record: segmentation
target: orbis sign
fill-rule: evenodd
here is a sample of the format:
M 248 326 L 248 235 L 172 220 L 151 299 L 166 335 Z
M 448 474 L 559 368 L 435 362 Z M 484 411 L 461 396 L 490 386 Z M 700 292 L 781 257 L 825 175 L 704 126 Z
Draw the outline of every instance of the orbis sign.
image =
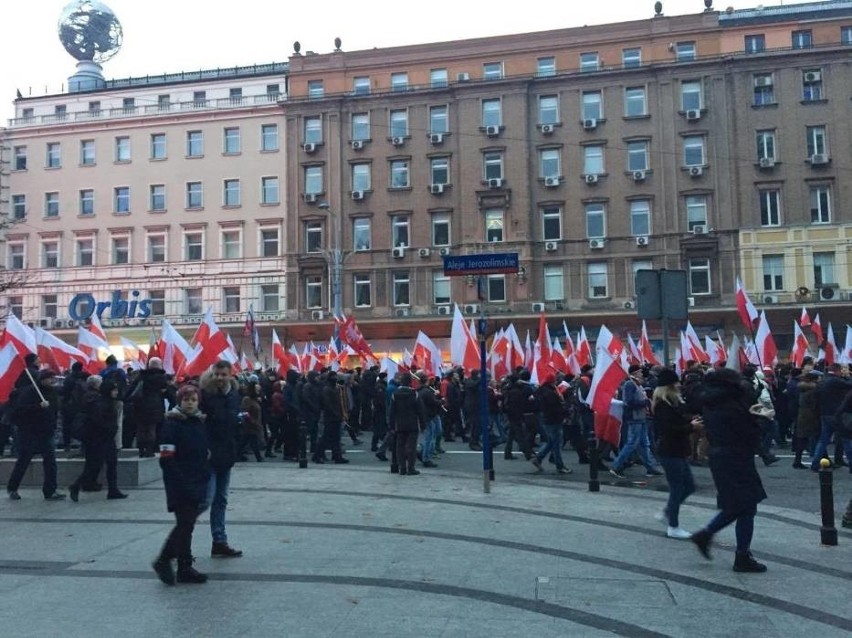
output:
M 111 301 L 97 301 L 91 293 L 80 293 L 74 296 L 69 304 L 68 311 L 69 316 L 72 320 L 81 321 L 88 319 L 95 313 L 100 320 L 105 312 L 109 308 L 109 318 L 113 319 L 128 318 L 148 318 L 151 314 L 152 299 L 139 299 L 141 293 L 137 290 L 130 291 L 130 300 L 122 299 L 122 293 L 119 289 L 112 292 Z

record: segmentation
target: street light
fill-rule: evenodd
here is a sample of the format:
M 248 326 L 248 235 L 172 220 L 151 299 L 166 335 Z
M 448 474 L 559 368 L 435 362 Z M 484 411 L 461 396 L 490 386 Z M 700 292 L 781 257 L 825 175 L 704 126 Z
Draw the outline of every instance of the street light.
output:
M 342 301 L 341 276 L 344 257 L 342 247 L 342 223 L 339 215 L 332 210 L 326 200 L 318 203 L 319 209 L 328 211 L 330 223 L 333 223 L 333 240 L 331 249 L 324 251 L 331 272 L 332 294 L 332 309 L 334 318 L 341 317 Z

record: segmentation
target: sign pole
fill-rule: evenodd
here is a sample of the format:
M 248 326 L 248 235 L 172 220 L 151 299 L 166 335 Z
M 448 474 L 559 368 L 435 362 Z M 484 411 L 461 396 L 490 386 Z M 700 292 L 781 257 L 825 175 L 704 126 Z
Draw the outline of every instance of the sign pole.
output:
M 480 353 L 480 417 L 482 440 L 484 493 L 490 493 L 490 482 L 493 478 L 493 459 L 491 454 L 490 427 L 488 416 L 486 349 L 485 333 L 486 329 L 486 322 L 483 309 L 480 315 L 478 328 L 480 339 L 479 343 Z

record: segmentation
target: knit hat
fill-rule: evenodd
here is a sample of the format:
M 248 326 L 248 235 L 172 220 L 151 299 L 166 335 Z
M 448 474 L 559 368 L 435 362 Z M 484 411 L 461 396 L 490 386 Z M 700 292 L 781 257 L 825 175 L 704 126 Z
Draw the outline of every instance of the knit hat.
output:
M 668 386 L 673 385 L 679 381 L 677 374 L 673 370 L 666 368 L 659 373 L 657 379 L 659 387 Z

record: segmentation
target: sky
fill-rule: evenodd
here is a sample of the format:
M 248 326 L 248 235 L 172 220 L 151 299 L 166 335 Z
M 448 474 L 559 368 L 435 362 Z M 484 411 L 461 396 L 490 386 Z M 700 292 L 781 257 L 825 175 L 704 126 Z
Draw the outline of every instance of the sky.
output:
M 105 0 L 123 25 L 124 41 L 121 51 L 103 66 L 106 79 L 286 61 L 296 40 L 302 44 L 302 51 L 331 52 L 335 37 L 341 37 L 343 50 L 357 50 L 519 33 L 649 18 L 653 16 L 654 0 L 606 0 L 594 15 L 578 11 L 576 7 L 591 4 L 577 0 L 527 0 L 516 5 L 492 0 L 439 0 L 410 4 L 394 0 L 324 0 L 318 5 L 266 0 L 241 0 L 231 3 L 219 3 L 206 0 Z M 0 38 L 0 127 L 14 115 L 12 103 L 19 89 L 24 96 L 63 92 L 68 77 L 75 71 L 75 60 L 65 52 L 57 37 L 57 21 L 67 0 L 3 0 L 0 16 L 3 26 Z M 699 13 L 704 9 L 704 0 L 663 0 L 664 15 Z M 740 9 L 756 7 L 762 0 L 715 0 L 714 9 L 723 10 L 729 6 Z M 766 0 L 764 5 L 799 4 L 804 0 Z M 229 14 L 220 7 L 234 7 Z

